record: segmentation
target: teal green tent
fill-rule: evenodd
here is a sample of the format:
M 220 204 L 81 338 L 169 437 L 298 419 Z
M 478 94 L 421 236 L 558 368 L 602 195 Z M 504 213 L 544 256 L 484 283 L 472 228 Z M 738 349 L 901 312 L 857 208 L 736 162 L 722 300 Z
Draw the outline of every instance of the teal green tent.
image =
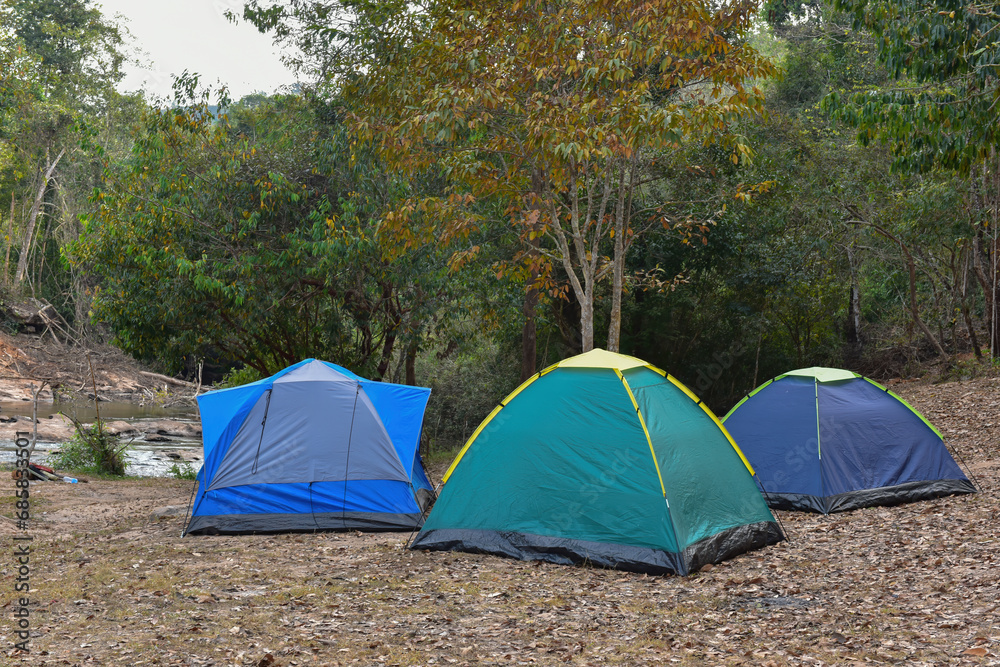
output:
M 784 539 L 755 483 L 748 463 L 713 413 L 681 383 L 643 361 L 598 349 L 560 362 L 529 379 L 502 402 L 477 429 L 447 471 L 439 498 L 411 548 L 467 551 L 558 563 L 581 563 L 640 572 L 689 574 L 701 567 Z

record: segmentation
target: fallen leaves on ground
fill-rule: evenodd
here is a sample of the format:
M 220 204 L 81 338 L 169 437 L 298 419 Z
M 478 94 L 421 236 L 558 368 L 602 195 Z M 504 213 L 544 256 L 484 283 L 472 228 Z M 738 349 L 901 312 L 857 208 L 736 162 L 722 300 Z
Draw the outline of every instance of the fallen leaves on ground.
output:
M 824 516 L 783 512 L 779 515 L 792 541 L 729 560 L 687 578 L 647 576 L 625 572 L 524 562 L 474 554 L 409 552 L 403 548 L 408 535 L 346 533 L 181 537 L 181 517 L 150 519 L 150 512 L 161 505 L 186 503 L 191 484 L 166 479 L 33 486 L 32 654 L 13 653 L 10 623 L 0 633 L 9 664 L 62 665 L 455 665 L 559 664 L 580 665 L 1000 665 L 1000 545 L 996 488 L 1000 477 L 1000 379 L 981 379 L 953 384 L 897 384 L 892 387 L 936 424 L 974 474 L 984 493 Z M 8 581 L 14 564 L 8 556 L 0 564 Z M 14 594 L 9 586 L 0 600 L 9 610 Z

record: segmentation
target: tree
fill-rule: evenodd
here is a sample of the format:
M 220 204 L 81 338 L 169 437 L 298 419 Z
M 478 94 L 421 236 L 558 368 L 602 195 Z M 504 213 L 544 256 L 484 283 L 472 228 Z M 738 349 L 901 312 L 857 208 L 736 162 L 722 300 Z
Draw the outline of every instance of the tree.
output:
M 11 167 L 0 181 L 5 201 L 8 193 L 12 202 L 8 227 L 4 282 L 8 283 L 11 254 L 15 254 L 14 288 L 54 300 L 67 319 L 87 311 L 82 300 L 73 295 L 74 280 L 61 256 L 62 246 L 76 238 L 76 214 L 82 209 L 99 176 L 98 157 L 109 143 L 110 134 L 123 131 L 125 110 L 134 109 L 137 101 L 123 98 L 113 89 L 122 76 L 121 38 L 116 26 L 110 23 L 86 0 L 27 0 L 23 2 L 0 0 L 0 18 L 4 25 L 0 99 L 0 141 L 14 147 L 6 161 Z M 13 205 L 20 198 L 21 207 Z
M 869 31 L 876 37 L 877 55 L 898 83 L 893 87 L 834 92 L 826 101 L 826 107 L 840 119 L 856 127 L 860 142 L 884 141 L 892 148 L 895 168 L 912 172 L 927 172 L 936 168 L 952 169 L 959 176 L 970 176 L 973 187 L 968 205 L 979 220 L 974 256 L 977 275 L 986 295 L 991 350 L 995 356 L 1000 348 L 1000 285 L 997 268 L 1000 246 L 997 230 L 1000 225 L 1000 160 L 996 148 L 1000 139 L 1000 126 L 996 122 L 995 102 L 1000 94 L 1000 80 L 995 72 L 1000 61 L 1000 44 L 994 35 L 1000 26 L 1000 14 L 994 4 L 946 2 L 942 0 L 923 1 L 916 4 L 897 0 L 836 0 L 835 6 L 852 16 L 855 28 Z
M 62 100 L 72 106 L 93 110 L 107 100 L 107 94 L 124 75 L 121 69 L 124 58 L 120 51 L 121 37 L 117 26 L 109 22 L 89 0 L 4 0 L 13 7 L 13 29 L 28 51 L 40 60 L 39 76 L 45 96 Z
M 414 233 L 412 211 L 434 211 L 431 229 L 417 233 L 449 239 L 483 222 L 480 204 L 496 199 L 526 243 L 520 258 L 537 267 L 541 256 L 562 269 L 581 312 L 581 344 L 584 351 L 594 346 L 594 305 L 599 281 L 611 277 L 613 304 L 607 347 L 618 349 L 624 260 L 634 239 L 664 218 L 650 214 L 634 220 L 633 201 L 645 185 L 650 163 L 684 143 L 727 140 L 731 121 L 759 109 L 760 98 L 751 81 L 773 74 L 773 68 L 739 38 L 749 27 L 756 4 L 742 1 L 716 9 L 697 1 L 621 2 L 578 0 L 554 5 L 540 1 L 512 2 L 433 3 L 417 7 L 396 7 L 376 32 L 372 18 L 355 20 L 348 31 L 340 27 L 306 30 L 312 36 L 326 36 L 328 71 L 339 74 L 328 83 L 351 104 L 360 137 L 375 143 L 386 162 L 403 173 L 442 168 L 453 188 L 450 197 L 411 203 L 386 219 L 404 241 Z M 297 16 L 304 3 L 265 6 L 254 2 L 248 14 L 263 28 Z M 329 17 L 341 17 L 348 6 L 363 16 L 369 5 L 324 3 Z M 748 153 L 746 146 L 732 142 L 733 160 Z M 541 268 L 535 286 L 551 277 L 551 268 Z
M 223 363 L 242 363 L 267 375 L 311 355 L 331 358 L 368 376 L 383 377 L 399 341 L 409 346 L 429 326 L 427 313 L 448 296 L 447 268 L 431 248 L 415 248 L 404 257 L 389 258 L 373 224 L 386 200 L 394 199 L 397 185 L 370 160 L 352 166 L 347 158 L 348 132 L 339 122 L 337 108 L 313 107 L 299 96 L 281 96 L 249 106 L 236 105 L 218 117 L 205 98 L 171 110 L 151 110 L 139 132 L 131 161 L 121 165 L 110 164 L 79 243 L 71 248 L 71 257 L 92 279 L 95 318 L 110 325 L 121 348 L 141 358 L 157 360 L 176 370 L 182 359 L 209 356 Z

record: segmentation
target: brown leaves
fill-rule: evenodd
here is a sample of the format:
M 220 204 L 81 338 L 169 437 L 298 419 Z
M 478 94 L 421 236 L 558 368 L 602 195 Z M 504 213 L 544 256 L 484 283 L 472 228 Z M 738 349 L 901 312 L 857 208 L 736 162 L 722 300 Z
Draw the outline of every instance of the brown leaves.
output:
M 148 507 L 186 501 L 189 488 L 167 480 L 112 482 L 96 480 L 85 502 L 109 511 L 115 524 L 105 528 L 106 514 L 85 512 L 68 484 L 44 488 L 47 513 L 62 517 L 57 530 L 81 535 L 72 542 L 59 542 L 41 523 L 35 542 L 39 551 L 38 581 L 47 608 L 36 616 L 39 642 L 53 664 L 81 663 L 80 644 L 101 664 L 137 663 L 127 651 L 158 664 L 299 664 L 495 664 L 500 663 L 781 665 L 904 664 L 925 667 L 947 664 L 992 664 L 996 657 L 1000 559 L 996 529 L 1000 500 L 992 492 L 826 516 L 781 512 L 792 542 L 736 557 L 689 578 L 647 576 L 615 571 L 524 562 L 482 555 L 403 551 L 399 534 L 323 534 L 182 538 L 147 521 Z M 933 412 L 945 437 L 958 437 L 985 489 L 1000 485 L 996 433 L 994 403 L 1000 384 L 989 379 L 955 384 L 893 387 L 923 413 Z M 76 560 L 84 556 L 92 561 L 82 570 Z

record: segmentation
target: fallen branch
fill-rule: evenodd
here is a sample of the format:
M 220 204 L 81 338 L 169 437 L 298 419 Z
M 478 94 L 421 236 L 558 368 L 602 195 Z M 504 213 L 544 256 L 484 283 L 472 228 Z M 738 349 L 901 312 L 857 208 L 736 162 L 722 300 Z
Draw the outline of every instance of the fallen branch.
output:
M 139 371 L 140 375 L 146 376 L 157 380 L 178 386 L 195 388 L 197 384 L 185 381 L 159 374 L 145 371 Z

